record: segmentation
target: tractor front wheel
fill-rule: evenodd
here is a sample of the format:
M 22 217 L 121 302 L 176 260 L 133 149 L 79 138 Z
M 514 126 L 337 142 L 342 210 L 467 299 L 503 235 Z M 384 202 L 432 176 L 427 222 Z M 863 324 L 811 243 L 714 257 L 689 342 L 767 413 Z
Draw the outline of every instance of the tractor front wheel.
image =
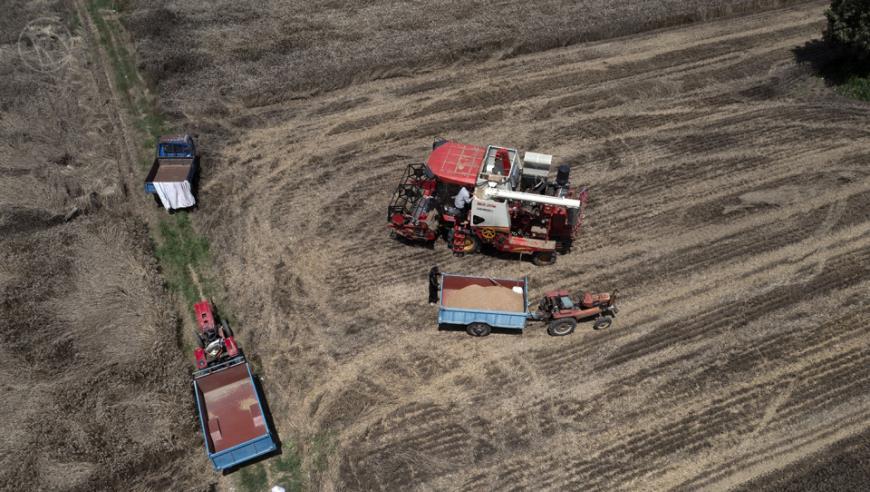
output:
M 537 252 L 532 255 L 532 262 L 537 266 L 545 266 L 554 264 L 556 261 L 556 254 L 553 250 L 549 252 Z
M 561 318 L 563 319 L 558 319 L 551 322 L 548 328 L 548 333 L 552 336 L 563 336 L 568 335 L 574 332 L 577 322 L 572 318 Z
M 593 327 L 596 330 L 601 330 L 609 328 L 611 326 L 613 318 L 610 316 L 601 316 L 595 320 Z
M 490 334 L 491 328 L 488 324 L 484 323 L 472 323 L 468 325 L 466 330 L 469 335 L 480 337 L 486 336 Z

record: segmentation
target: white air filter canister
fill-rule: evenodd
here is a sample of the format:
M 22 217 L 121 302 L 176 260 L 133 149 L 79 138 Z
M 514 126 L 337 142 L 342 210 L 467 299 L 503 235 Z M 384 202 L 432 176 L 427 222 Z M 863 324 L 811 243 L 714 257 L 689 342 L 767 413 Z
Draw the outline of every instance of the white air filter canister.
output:
M 552 163 L 553 156 L 552 155 L 533 152 L 526 152 L 523 159 L 523 175 L 544 179 L 548 177 Z

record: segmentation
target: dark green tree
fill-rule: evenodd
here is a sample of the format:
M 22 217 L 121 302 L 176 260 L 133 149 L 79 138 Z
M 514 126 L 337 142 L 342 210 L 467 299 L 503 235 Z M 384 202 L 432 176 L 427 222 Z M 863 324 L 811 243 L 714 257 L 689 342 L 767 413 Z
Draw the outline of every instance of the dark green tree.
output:
M 860 60 L 867 60 L 870 56 L 870 0 L 832 0 L 830 8 L 825 12 L 828 21 L 828 25 L 825 35 L 826 40 L 841 47 Z

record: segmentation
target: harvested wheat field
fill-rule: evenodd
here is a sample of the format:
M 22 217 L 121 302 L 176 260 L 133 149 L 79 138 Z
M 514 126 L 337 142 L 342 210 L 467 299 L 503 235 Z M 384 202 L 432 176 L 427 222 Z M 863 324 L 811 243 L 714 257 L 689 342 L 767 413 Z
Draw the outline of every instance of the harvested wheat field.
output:
M 210 147 L 196 222 L 213 243 L 245 348 L 256 355 L 276 425 L 285 442 L 296 442 L 306 463 L 319 459 L 312 443 L 326 434 L 333 442 L 322 468 L 310 468 L 310 487 L 342 490 L 451 489 L 693 489 L 802 483 L 806 474 L 837 459 L 839 446 L 849 440 L 863 454 L 861 471 L 835 486 L 856 488 L 867 475 L 867 442 L 870 431 L 870 303 L 870 106 L 836 96 L 795 59 L 822 30 L 824 2 L 809 2 L 775 10 L 563 47 L 507 53 L 484 45 L 473 57 L 446 64 L 424 58 L 397 74 L 361 73 L 360 78 L 308 93 L 293 65 L 281 65 L 280 50 L 261 49 L 263 65 L 286 77 L 262 89 L 220 98 L 212 66 L 189 76 L 171 73 L 160 87 Z M 591 199 L 586 227 L 573 252 L 549 268 L 488 254 L 455 259 L 441 242 L 433 251 L 392 241 L 384 227 L 385 207 L 406 163 L 424 160 L 434 135 L 480 144 L 493 143 L 552 154 L 572 166 L 573 179 L 589 186 Z M 580 328 L 573 336 L 556 339 L 534 325 L 521 336 L 499 335 L 481 339 L 435 328 L 436 311 L 425 303 L 426 272 L 436 262 L 443 271 L 508 278 L 531 277 L 533 298 L 550 288 L 620 290 L 622 312 L 609 332 Z M 214 36 L 230 28 L 191 15 L 190 9 L 177 11 L 192 32 L 205 25 L 196 46 L 206 58 L 233 63 Z M 252 27 L 244 35 L 266 36 Z M 146 52 L 154 37 L 138 45 Z
M 781 9 L 617 38 L 519 54 L 483 48 L 471 59 L 432 67 L 433 59 L 385 79 L 368 72 L 329 91 L 300 94 L 304 80 L 269 49 L 262 50 L 286 84 L 217 99 L 210 67 L 189 78 L 173 73 L 161 87 L 212 147 L 197 224 L 218 247 L 217 264 L 225 279 L 246 348 L 257 355 L 276 425 L 285 440 L 297 442 L 308 461 L 314 437 L 328 435 L 335 441 L 324 467 L 311 476 L 312 488 L 395 490 L 413 484 L 422 489 L 690 489 L 801 483 L 803 471 L 825 466 L 846 439 L 863 451 L 863 469 L 837 486 L 855 488 L 868 473 L 866 447 L 870 427 L 869 291 L 870 279 L 870 106 L 837 97 L 796 60 L 823 28 L 823 2 L 809 2 Z M 591 192 L 586 228 L 574 251 L 549 268 L 487 254 L 454 259 L 442 242 L 434 251 L 392 241 L 383 227 L 385 207 L 405 164 L 424 159 L 435 134 L 478 144 L 494 143 L 555 154 Z M 510 278 L 530 275 L 533 297 L 550 288 L 620 290 L 622 312 L 609 332 L 584 330 L 560 340 L 533 326 L 522 336 L 493 336 L 480 340 L 435 328 L 436 311 L 425 304 L 425 274 L 435 262 L 445 271 Z M 225 52 L 212 53 L 204 34 L 197 47 L 213 59 Z M 212 24 L 203 33 L 223 32 Z
M 276 0 L 267 2 L 125 2 L 120 16 L 145 75 L 173 124 L 196 134 L 204 155 L 198 209 L 191 214 L 196 229 L 209 239 L 223 308 L 232 314 L 237 338 L 259 373 L 284 453 L 221 477 L 210 472 L 196 428 L 191 398 L 176 388 L 189 376 L 182 341 L 160 353 L 162 377 L 148 388 L 169 393 L 158 400 L 182 413 L 160 426 L 177 432 L 171 447 L 146 446 L 140 454 L 165 460 L 135 476 L 134 486 L 158 488 L 173 476 L 180 488 L 215 486 L 221 490 L 251 489 L 250 476 L 263 476 L 264 483 L 317 490 L 538 490 L 861 489 L 870 477 L 870 106 L 837 95 L 813 74 L 808 62 L 823 55 L 809 43 L 820 37 L 827 2 L 535 2 L 470 2 L 429 4 L 333 1 L 314 8 Z M 554 266 L 539 267 L 512 257 L 482 254 L 457 259 L 441 241 L 432 250 L 391 240 L 385 224 L 386 207 L 406 164 L 424 160 L 436 135 L 474 144 L 499 144 L 549 154 L 572 167 L 572 181 L 589 187 L 590 201 L 582 235 Z M 544 325 L 531 324 L 522 335 L 496 334 L 480 339 L 437 327 L 437 310 L 426 302 L 426 274 L 434 263 L 445 272 L 504 278 L 529 277 L 531 301 L 549 289 L 620 291 L 620 312 L 610 330 L 593 331 L 589 322 L 568 337 L 549 337 Z M 82 300 L 57 293 L 56 309 Z M 15 475 L 54 465 L 46 457 Z M 0 269 L 0 283 L 19 277 Z

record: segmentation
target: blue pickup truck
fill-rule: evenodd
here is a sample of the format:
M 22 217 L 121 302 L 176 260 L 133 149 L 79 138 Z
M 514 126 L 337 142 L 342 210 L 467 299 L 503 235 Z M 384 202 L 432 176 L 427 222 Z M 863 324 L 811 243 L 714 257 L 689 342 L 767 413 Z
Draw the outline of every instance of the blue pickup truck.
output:
M 187 208 L 194 206 L 196 202 L 193 191 L 198 174 L 199 162 L 194 141 L 190 134 L 162 136 L 158 139 L 155 158 L 151 168 L 146 177 L 144 187 L 146 193 L 154 194 L 157 201 L 168 210 Z
M 615 304 L 617 294 L 583 292 L 579 297 L 573 297 L 565 290 L 555 290 L 547 292 L 538 304 L 535 311 L 531 311 L 528 293 L 528 278 L 516 279 L 507 279 L 449 274 L 443 273 L 441 279 L 441 297 L 439 302 L 438 325 L 464 326 L 471 336 L 488 336 L 493 328 L 522 331 L 529 320 L 547 322 L 549 335 L 562 336 L 572 334 L 579 320 L 594 320 L 594 329 L 604 329 L 610 326 L 618 310 Z

